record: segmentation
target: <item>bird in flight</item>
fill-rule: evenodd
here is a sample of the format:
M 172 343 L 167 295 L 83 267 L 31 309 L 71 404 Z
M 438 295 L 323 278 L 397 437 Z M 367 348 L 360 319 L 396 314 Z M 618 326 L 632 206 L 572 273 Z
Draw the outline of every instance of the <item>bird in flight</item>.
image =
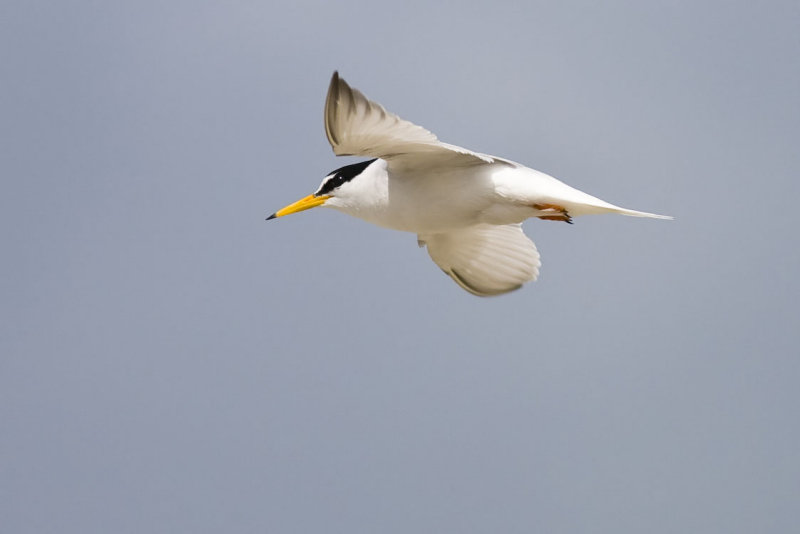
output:
M 572 223 L 573 217 L 590 214 L 614 213 L 631 216 L 667 219 L 671 217 L 622 208 L 575 189 L 548 175 L 511 161 L 442 142 L 431 132 L 399 117 L 365 96 L 334 72 L 329 86 L 324 113 L 325 132 L 335 154 L 373 158 L 334 170 L 325 177 L 315 192 L 275 212 L 268 220 L 320 206 L 332 208 L 383 227 L 417 234 L 419 247 L 425 246 L 432 260 L 463 289 L 477 296 L 491 296 L 510 292 L 537 278 L 541 261 L 535 245 L 522 231 L 521 222 L 531 217 Z

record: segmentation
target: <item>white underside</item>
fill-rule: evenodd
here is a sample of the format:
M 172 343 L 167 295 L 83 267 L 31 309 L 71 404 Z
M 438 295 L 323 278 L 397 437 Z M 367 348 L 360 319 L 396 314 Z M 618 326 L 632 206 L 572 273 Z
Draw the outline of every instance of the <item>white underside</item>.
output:
M 441 233 L 484 223 L 496 225 L 516 224 L 532 217 L 553 215 L 554 211 L 537 210 L 536 205 L 556 205 L 564 208 L 571 217 L 593 214 L 612 213 L 641 217 L 668 218 L 664 216 L 622 208 L 573 188 L 546 174 L 511 162 L 500 161 L 462 166 L 440 165 L 410 167 L 399 161 L 378 160 L 365 171 L 364 176 L 344 186 L 340 197 L 329 200 L 325 205 L 384 227 L 419 234 Z

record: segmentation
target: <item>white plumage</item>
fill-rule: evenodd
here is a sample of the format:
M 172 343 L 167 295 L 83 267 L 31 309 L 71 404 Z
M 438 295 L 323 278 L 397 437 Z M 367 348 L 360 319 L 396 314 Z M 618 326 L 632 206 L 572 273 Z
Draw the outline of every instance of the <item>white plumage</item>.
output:
M 575 189 L 548 175 L 510 161 L 441 142 L 430 131 L 398 117 L 350 86 L 334 72 L 325 104 L 325 126 L 327 137 L 336 155 L 368 156 L 377 159 L 343 167 L 327 175 L 316 192 L 276 212 L 270 219 L 321 205 L 335 209 L 384 227 L 418 234 L 419 246 L 426 246 L 433 261 L 465 290 L 480 296 L 497 295 L 511 291 L 536 278 L 541 264 L 535 244 L 522 233 L 520 223 L 530 217 L 571 222 L 573 216 L 607 213 L 666 219 L 670 217 L 621 208 Z

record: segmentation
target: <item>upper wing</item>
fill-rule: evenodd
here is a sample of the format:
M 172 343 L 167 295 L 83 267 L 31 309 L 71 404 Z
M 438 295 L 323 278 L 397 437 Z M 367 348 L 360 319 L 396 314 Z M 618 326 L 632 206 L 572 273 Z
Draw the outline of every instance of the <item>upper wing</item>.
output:
M 493 296 L 516 290 L 523 284 L 536 279 L 541 265 L 539 254 L 534 244 L 523 232 L 520 224 L 500 225 L 482 224 L 450 232 L 417 236 L 421 245 L 427 245 L 428 253 L 435 263 L 464 289 L 478 296 Z
M 410 153 L 435 156 L 440 154 L 450 156 L 458 154 L 475 163 L 491 163 L 496 160 L 490 156 L 476 153 L 460 147 L 440 142 L 434 134 L 423 128 L 403 119 L 388 111 L 379 104 L 366 98 L 360 91 L 351 87 L 334 71 L 330 84 L 326 100 L 324 116 L 327 137 L 336 155 L 352 155 L 378 157 L 386 159 Z

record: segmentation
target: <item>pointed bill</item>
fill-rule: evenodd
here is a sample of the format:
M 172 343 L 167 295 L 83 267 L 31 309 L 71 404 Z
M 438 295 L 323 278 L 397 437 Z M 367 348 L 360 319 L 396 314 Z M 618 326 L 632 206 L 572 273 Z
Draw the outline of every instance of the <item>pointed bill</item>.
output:
M 324 195 L 316 196 L 311 194 L 279 210 L 268 217 L 267 220 L 269 220 L 291 214 L 310 209 L 324 204 L 330 197 L 329 195 Z

